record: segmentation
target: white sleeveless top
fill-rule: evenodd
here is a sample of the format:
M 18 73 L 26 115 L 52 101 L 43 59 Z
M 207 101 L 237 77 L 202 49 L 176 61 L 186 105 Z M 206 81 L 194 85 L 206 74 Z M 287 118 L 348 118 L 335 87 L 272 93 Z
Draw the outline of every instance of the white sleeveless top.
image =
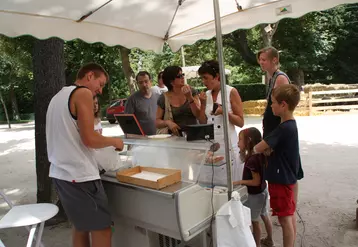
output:
M 219 142 L 220 144 L 220 141 L 224 142 L 224 136 L 223 119 L 223 115 L 217 115 L 219 116 L 212 115 L 213 104 L 215 103 L 212 96 L 212 91 L 208 90 L 206 93 L 207 98 L 206 105 L 205 113 L 207 118 L 207 123 L 209 124 L 213 123 L 214 125 L 214 133 L 215 141 Z M 238 137 L 237 139 L 237 134 L 235 128 L 235 126 L 229 122 L 229 126 L 228 127 L 229 133 L 230 145 L 233 146 L 237 147 Z M 227 107 L 228 113 L 233 113 L 232 108 L 230 100 L 230 94 L 233 87 L 226 85 L 226 89 Z M 219 92 L 218 96 L 217 97 L 216 103 L 222 105 L 221 93 Z
M 207 118 L 207 124 L 214 124 L 214 137 L 215 141 L 219 143 L 221 148 L 217 152 L 217 154 L 223 154 L 225 145 L 224 142 L 224 130 L 223 115 L 217 115 L 219 116 L 212 115 L 213 104 L 215 103 L 212 96 L 212 91 L 208 90 L 206 93 L 207 98 L 206 105 L 205 113 Z M 233 176 L 233 181 L 236 181 L 242 179 L 243 165 L 239 157 L 238 139 L 236 130 L 234 125 L 229 122 L 228 124 L 228 128 L 229 142 L 232 159 L 233 166 L 232 171 Z M 227 101 L 226 105 L 227 107 L 228 113 L 233 113 L 230 98 L 231 90 L 234 88 L 226 84 L 226 97 Z M 217 97 L 216 103 L 223 105 L 220 91 Z M 226 178 L 226 168 L 222 173 Z
M 100 133 L 101 129 L 102 131 L 102 126 L 100 120 L 98 123 L 94 125 L 94 130 L 99 133 Z
M 51 164 L 49 175 L 50 177 L 72 182 L 82 182 L 100 179 L 98 168 L 98 166 L 94 157 L 94 150 L 85 146 L 81 139 L 77 122 L 71 115 L 69 107 L 69 99 L 71 94 L 76 87 L 74 86 L 67 87 L 63 87 L 52 99 L 49 105 L 46 118 L 46 133 L 48 158 Z

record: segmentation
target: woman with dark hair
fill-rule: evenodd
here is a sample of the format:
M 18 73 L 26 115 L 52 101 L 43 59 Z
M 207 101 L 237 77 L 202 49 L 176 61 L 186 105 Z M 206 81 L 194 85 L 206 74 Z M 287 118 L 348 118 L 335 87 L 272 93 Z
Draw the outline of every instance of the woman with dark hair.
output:
M 201 109 L 199 121 L 203 124 L 206 123 L 210 124 L 210 123 L 214 124 L 214 134 L 215 140 L 219 143 L 221 147 L 224 147 L 223 116 L 221 93 L 221 85 L 219 65 L 217 61 L 211 60 L 212 61 L 207 61 L 202 64 L 198 71 L 203 83 L 207 87 L 208 91 L 200 93 Z M 243 110 L 241 98 L 237 90 L 229 85 L 226 85 L 226 97 L 227 101 L 226 104 L 228 111 L 228 115 L 229 121 L 228 125 L 229 133 L 229 140 L 233 166 L 233 173 L 239 176 L 234 180 L 240 180 L 242 176 L 243 165 L 238 161 L 239 151 L 237 145 L 237 134 L 234 126 L 243 127 L 244 123 Z M 224 148 L 220 148 L 219 152 L 224 152 Z
M 102 134 L 102 128 L 100 114 L 100 107 L 98 99 L 98 97 L 96 96 L 93 97 L 94 109 L 94 130 L 99 133 Z
M 184 80 L 184 74 L 179 66 L 169 66 L 164 69 L 162 77 L 164 83 L 168 90 L 169 91 L 161 95 L 158 100 L 158 105 L 156 119 L 156 126 L 158 130 L 158 133 L 170 133 L 179 136 L 181 135 L 181 129 L 187 125 L 197 124 L 197 120 L 200 114 L 200 102 L 196 90 L 192 89 L 189 85 L 185 85 Z

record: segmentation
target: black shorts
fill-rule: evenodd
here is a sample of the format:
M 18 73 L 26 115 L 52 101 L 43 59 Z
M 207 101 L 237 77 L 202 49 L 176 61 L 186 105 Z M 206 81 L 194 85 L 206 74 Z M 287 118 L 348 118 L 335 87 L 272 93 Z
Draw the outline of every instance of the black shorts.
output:
M 93 231 L 106 229 L 111 226 L 112 222 L 109 210 L 108 200 L 103 187 L 101 180 L 97 180 L 85 182 L 77 183 L 70 182 L 53 178 L 53 181 L 64 209 L 70 221 L 78 231 Z

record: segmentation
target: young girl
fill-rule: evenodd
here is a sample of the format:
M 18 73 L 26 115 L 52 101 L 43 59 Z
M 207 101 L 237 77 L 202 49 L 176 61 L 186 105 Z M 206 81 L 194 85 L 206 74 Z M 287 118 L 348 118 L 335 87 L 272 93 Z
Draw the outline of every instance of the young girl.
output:
M 261 246 L 261 242 L 265 246 L 274 246 L 272 238 L 272 224 L 268 214 L 267 206 L 268 202 L 268 194 L 266 181 L 264 180 L 263 175 L 266 163 L 266 157 L 262 154 L 254 154 L 253 149 L 255 145 L 259 143 L 262 139 L 260 131 L 257 129 L 252 127 L 240 131 L 238 145 L 240 149 L 240 157 L 245 163 L 243 173 L 243 179 L 239 181 L 234 182 L 234 185 L 246 185 L 248 192 L 248 199 L 244 205 L 250 208 L 254 237 L 257 247 Z M 263 219 L 268 237 L 260 241 L 261 233 L 259 218 Z
M 101 134 L 102 134 L 102 128 L 100 114 L 100 108 L 97 95 L 96 97 L 95 95 L 93 99 L 94 105 L 94 130 Z

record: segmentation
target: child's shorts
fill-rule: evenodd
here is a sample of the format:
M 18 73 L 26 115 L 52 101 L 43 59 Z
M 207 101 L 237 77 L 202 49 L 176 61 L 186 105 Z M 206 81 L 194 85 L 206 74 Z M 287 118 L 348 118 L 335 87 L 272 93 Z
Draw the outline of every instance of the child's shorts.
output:
M 281 217 L 294 215 L 296 208 L 296 204 L 294 198 L 294 192 L 293 190 L 294 184 L 287 185 L 283 184 L 271 184 L 270 182 L 269 186 L 270 202 L 270 206 L 272 209 L 272 215 Z
M 266 188 L 264 191 L 258 194 L 248 194 L 248 198 L 244 205 L 245 206 L 249 208 L 250 208 L 251 214 L 251 219 L 254 223 L 255 222 L 259 221 L 261 215 L 266 216 L 268 213 L 267 204 L 268 206 L 268 192 Z

